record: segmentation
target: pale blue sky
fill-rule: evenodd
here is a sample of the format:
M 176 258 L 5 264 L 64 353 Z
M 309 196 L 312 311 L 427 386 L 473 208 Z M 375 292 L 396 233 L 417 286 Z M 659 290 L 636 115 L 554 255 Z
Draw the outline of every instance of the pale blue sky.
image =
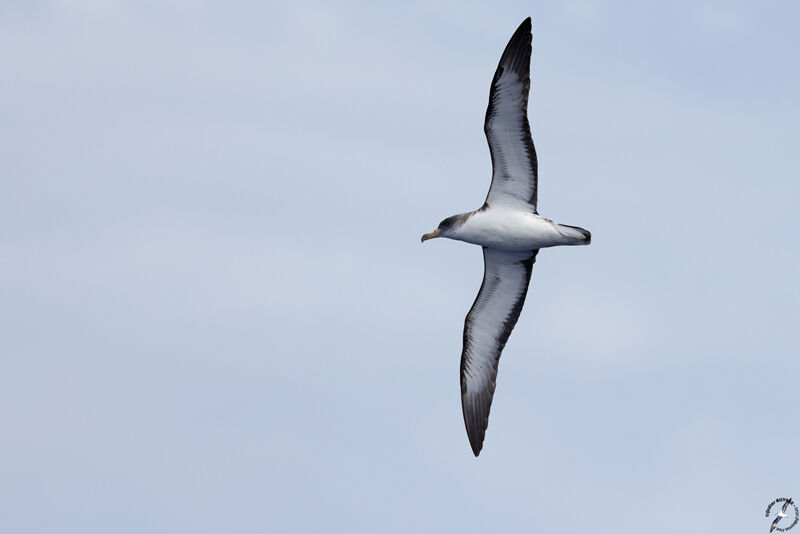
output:
M 16 533 L 269 532 L 590 532 L 595 533 L 768 532 L 764 509 L 776 497 L 800 497 L 798 222 L 799 8 L 797 2 L 441 2 L 255 2 L 62 0 L 0 3 L 0 524 Z M 461 416 L 458 376 L 462 322 L 481 282 L 480 248 L 441 240 L 420 245 L 419 237 L 448 215 L 480 207 L 489 185 L 490 159 L 481 129 L 491 77 L 506 41 L 526 15 L 533 17 L 533 75 L 530 117 L 540 162 L 540 213 L 593 231 L 592 246 L 543 251 L 538 257 L 525 309 L 504 353 L 485 448 L 477 460 L 470 451 Z

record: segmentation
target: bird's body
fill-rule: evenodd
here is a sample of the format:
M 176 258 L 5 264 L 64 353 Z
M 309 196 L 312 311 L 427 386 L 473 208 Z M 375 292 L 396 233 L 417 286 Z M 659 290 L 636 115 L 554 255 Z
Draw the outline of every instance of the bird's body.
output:
M 586 244 L 590 238 L 587 232 L 576 227 L 561 225 L 532 212 L 520 210 L 505 206 L 494 207 L 490 206 L 463 215 L 464 223 L 454 228 L 448 237 L 453 239 L 494 249 L 508 251 L 528 251 L 562 245 L 575 245 Z
M 461 366 L 462 412 L 473 453 L 477 456 L 481 450 L 488 422 L 500 355 L 519 317 L 527 292 L 533 264 L 540 249 L 563 245 L 581 245 L 591 243 L 591 234 L 582 228 L 559 224 L 538 215 L 538 162 L 528 123 L 527 106 L 530 84 L 531 22 L 529 17 L 518 28 L 506 46 L 492 81 L 484 128 L 489 145 L 493 166 L 492 184 L 483 206 L 478 210 L 448 217 L 433 232 L 423 235 L 422 240 L 444 237 L 482 246 L 484 258 L 484 277 L 479 293 L 465 320 Z

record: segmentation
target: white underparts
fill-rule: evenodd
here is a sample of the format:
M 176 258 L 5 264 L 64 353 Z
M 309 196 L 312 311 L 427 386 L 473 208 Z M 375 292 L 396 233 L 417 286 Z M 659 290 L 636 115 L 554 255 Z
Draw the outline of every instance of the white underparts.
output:
M 589 234 L 584 229 L 561 225 L 536 214 L 511 208 L 490 208 L 471 213 L 462 224 L 448 230 L 441 236 L 499 250 L 531 250 L 556 246 L 589 244 Z

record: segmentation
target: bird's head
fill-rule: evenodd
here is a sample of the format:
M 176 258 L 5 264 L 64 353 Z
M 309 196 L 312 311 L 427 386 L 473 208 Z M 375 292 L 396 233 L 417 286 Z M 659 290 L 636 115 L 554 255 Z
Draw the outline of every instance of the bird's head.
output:
M 450 235 L 454 229 L 462 224 L 465 219 L 464 214 L 449 217 L 440 222 L 437 228 L 432 232 L 423 235 L 420 241 L 424 242 L 429 239 L 432 239 L 438 237 L 450 237 Z

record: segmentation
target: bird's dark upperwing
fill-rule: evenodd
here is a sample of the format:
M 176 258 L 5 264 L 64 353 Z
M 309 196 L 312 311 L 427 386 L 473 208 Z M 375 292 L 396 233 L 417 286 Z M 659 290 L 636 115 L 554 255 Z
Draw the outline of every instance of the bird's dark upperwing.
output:
M 499 358 L 512 330 L 516 324 L 524 303 L 537 250 L 525 252 L 507 252 L 483 247 L 485 269 L 482 285 L 474 303 L 465 320 L 461 369 L 462 410 L 470 444 L 476 457 L 480 453 L 488 424 L 488 419 L 496 382 Z
M 531 18 L 526 18 L 511 38 L 503 53 L 492 82 L 484 128 L 491 154 L 493 169 L 492 181 L 486 201 L 490 205 L 508 204 L 537 213 L 537 192 L 538 164 L 527 115 L 527 106 L 530 86 L 531 30 Z

